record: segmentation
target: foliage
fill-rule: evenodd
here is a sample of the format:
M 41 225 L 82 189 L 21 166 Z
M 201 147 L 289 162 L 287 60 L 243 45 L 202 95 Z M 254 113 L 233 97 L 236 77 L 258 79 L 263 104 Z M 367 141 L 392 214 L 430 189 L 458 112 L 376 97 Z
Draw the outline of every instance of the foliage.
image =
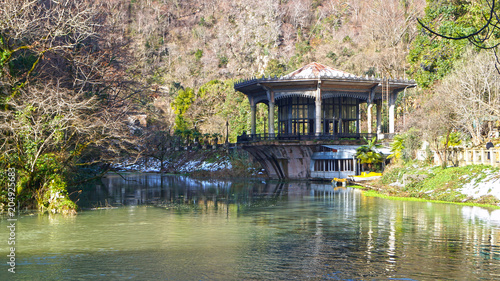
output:
M 248 130 L 248 125 L 250 106 L 247 98 L 241 93 L 234 91 L 234 82 L 230 80 L 225 81 L 217 80 L 212 80 L 202 85 L 201 85 L 194 100 L 193 104 L 185 114 L 191 124 L 195 124 L 197 129 L 202 133 L 218 134 L 222 136 L 226 135 L 226 130 L 229 129 L 229 140 L 235 143 L 237 135 Z M 226 129 L 226 121 L 229 127 Z
M 449 135 L 447 144 L 446 142 L 446 138 L 442 136 L 440 139 L 440 140 L 443 145 L 443 146 L 452 147 L 458 146 L 462 144 L 462 136 L 460 132 L 453 132 Z
M 453 68 L 456 63 L 462 56 L 468 43 L 466 40 L 449 40 L 439 37 L 425 29 L 422 29 L 413 42 L 408 56 L 408 60 L 411 65 L 410 71 L 419 85 L 424 88 L 432 86 L 433 82 L 442 78 L 448 74 Z M 425 10 L 425 15 L 421 21 L 426 24 L 431 29 L 439 33 L 449 36 L 459 37 L 477 31 L 484 23 L 484 16 L 490 11 L 488 6 L 479 1 L 451 0 L 445 1 L 427 1 L 427 6 Z M 500 30 L 494 30 L 491 38 L 498 38 L 500 35 Z
M 175 120 L 175 128 L 182 130 L 186 130 L 189 126 L 187 121 L 185 120 L 184 115 L 194 101 L 194 90 L 190 88 L 180 89 L 177 94 L 177 95 L 172 103 L 172 107 L 176 115 Z
M 278 77 L 282 76 L 286 74 L 287 68 L 285 64 L 281 63 L 277 60 L 275 59 L 271 59 L 268 63 L 265 70 L 264 75 L 267 77 L 274 77 L 274 76 Z
M 388 157 L 388 159 L 392 158 L 399 159 L 402 157 L 402 153 L 405 148 L 404 144 L 404 140 L 403 136 L 398 134 L 394 136 L 393 142 L 391 145 L 391 149 L 392 155 L 391 153 Z
M 388 159 L 393 158 L 398 159 L 402 159 L 406 162 L 413 160 L 415 160 L 416 156 L 416 151 L 420 148 L 422 140 L 421 141 L 421 136 L 417 129 L 413 128 L 404 133 L 395 135 L 393 142 L 391 145 L 391 150 L 392 154 L 388 156 Z
M 78 184 L 72 180 L 80 165 L 90 165 L 97 162 L 104 163 L 130 145 L 125 113 L 131 105 L 130 98 L 136 92 L 135 84 L 127 81 L 127 76 L 113 59 L 124 50 L 114 41 L 106 41 L 108 34 L 101 33 L 109 27 L 105 21 L 105 11 L 90 1 L 67 1 L 50 5 L 37 1 L 3 1 L 0 5 L 0 11 L 6 20 L 0 22 L 0 105 L 0 130 L 1 140 L 0 169 L 13 168 L 17 171 L 17 199 L 22 207 L 37 208 L 54 212 L 73 213 L 77 206 L 68 198 L 67 189 L 70 184 Z
M 376 144 L 377 139 L 374 136 L 371 140 L 367 140 L 365 137 L 365 141 L 368 143 L 357 148 L 355 156 L 359 160 L 361 164 L 368 164 L 369 168 L 372 169 L 373 165 L 376 164 L 383 162 L 384 158 L 382 154 L 376 151 L 376 148 L 380 148 L 381 146 L 380 144 Z

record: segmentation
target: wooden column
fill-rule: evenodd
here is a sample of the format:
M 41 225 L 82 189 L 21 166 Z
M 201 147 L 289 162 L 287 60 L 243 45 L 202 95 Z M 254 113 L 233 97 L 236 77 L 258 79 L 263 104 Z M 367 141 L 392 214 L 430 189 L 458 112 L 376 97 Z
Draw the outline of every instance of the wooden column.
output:
M 375 96 L 375 90 L 377 86 L 374 86 L 370 91 L 368 100 L 367 101 L 367 125 L 368 133 L 371 134 L 372 132 L 372 109 Z
M 356 129 L 356 133 L 359 134 L 360 132 L 360 126 L 361 128 L 360 124 L 361 120 L 360 110 L 360 106 L 359 101 L 357 101 L 357 105 L 356 109 L 357 113 L 356 111 L 357 116 Z

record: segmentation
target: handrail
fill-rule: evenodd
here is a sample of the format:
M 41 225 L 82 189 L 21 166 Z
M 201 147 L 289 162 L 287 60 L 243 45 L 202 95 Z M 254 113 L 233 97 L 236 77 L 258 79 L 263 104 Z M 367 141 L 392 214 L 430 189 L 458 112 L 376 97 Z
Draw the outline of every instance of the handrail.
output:
M 273 140 L 283 141 L 290 140 L 331 140 L 354 139 L 356 140 L 364 138 L 370 139 L 378 134 L 372 133 L 349 133 L 327 134 L 316 135 L 314 134 L 271 134 L 267 133 L 265 134 L 244 134 L 237 137 L 237 143 L 243 143 Z
M 467 165 L 474 164 L 481 164 L 495 166 L 500 167 L 500 149 L 496 149 L 490 148 L 492 149 L 465 149 L 463 152 L 463 159 Z

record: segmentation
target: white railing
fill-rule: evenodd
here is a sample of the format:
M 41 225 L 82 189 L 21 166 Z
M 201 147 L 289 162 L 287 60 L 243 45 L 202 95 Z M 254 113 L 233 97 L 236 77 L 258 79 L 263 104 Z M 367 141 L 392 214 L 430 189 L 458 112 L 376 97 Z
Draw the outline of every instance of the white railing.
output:
M 465 149 L 463 152 L 463 158 L 462 158 L 465 163 L 465 165 L 478 164 L 490 165 L 496 167 L 500 167 L 500 149 L 488 149 L 490 150 L 482 149 Z
M 480 164 L 489 165 L 496 167 L 500 167 L 500 148 L 495 148 L 493 149 L 477 149 L 451 148 L 448 152 L 447 156 L 449 165 L 455 165 L 462 166 L 475 164 L 478 165 Z M 423 150 L 419 150 L 417 153 L 417 159 L 421 160 L 425 160 L 427 156 L 427 152 Z M 436 152 L 432 152 L 434 157 L 434 164 L 441 165 L 441 160 L 439 156 Z

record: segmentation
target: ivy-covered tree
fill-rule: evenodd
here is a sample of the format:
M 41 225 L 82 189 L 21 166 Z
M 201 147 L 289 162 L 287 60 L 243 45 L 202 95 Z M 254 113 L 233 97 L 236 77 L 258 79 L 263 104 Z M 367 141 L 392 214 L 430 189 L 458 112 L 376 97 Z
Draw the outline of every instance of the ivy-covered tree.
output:
M 420 20 L 417 21 L 423 28 L 432 34 L 439 37 L 450 40 L 467 40 L 475 46 L 481 49 L 496 49 L 496 47 L 500 45 L 500 41 L 498 40 L 498 36 L 500 29 L 499 25 L 500 19 L 499 15 L 500 7 L 498 0 L 470 1 L 459 1 L 459 4 L 463 5 L 465 3 L 472 6 L 468 9 L 469 28 L 465 30 L 461 30 L 457 33 L 449 33 L 449 30 L 435 30 Z
M 104 39 L 109 35 L 105 9 L 93 1 L 20 1 L 8 0 L 0 2 L 0 73 L 0 170 L 15 169 L 17 176 L 17 198 L 22 207 L 47 209 L 53 212 L 73 212 L 76 206 L 69 198 L 68 187 L 78 185 L 79 167 L 105 162 L 109 155 L 121 152 L 127 141 L 128 129 L 124 121 L 131 104 L 129 98 L 136 93 L 135 83 L 126 82 L 126 75 L 114 58 L 121 53 L 122 47 Z M 4 200 L 4 189 L 0 189 L 0 202 Z M 6 177 L 0 177 L 0 182 Z
M 184 130 L 188 129 L 189 125 L 187 121 L 184 116 L 186 112 L 190 107 L 193 102 L 195 97 L 194 94 L 194 90 L 191 88 L 184 89 L 180 89 L 177 94 L 177 95 L 172 103 L 172 107 L 176 115 L 175 120 L 175 128 L 180 130 Z
M 432 85 L 433 82 L 442 78 L 452 70 L 455 62 L 459 60 L 469 42 L 450 40 L 440 37 L 429 31 L 431 29 L 443 34 L 447 34 L 451 36 L 462 36 L 476 30 L 481 25 L 480 23 L 485 11 L 484 7 L 478 3 L 464 0 L 450 0 L 428 1 L 425 10 L 425 16 L 419 21 L 426 24 L 427 29 L 422 27 L 420 32 L 413 42 L 409 52 L 408 59 L 411 65 L 410 72 L 420 86 L 426 88 Z

